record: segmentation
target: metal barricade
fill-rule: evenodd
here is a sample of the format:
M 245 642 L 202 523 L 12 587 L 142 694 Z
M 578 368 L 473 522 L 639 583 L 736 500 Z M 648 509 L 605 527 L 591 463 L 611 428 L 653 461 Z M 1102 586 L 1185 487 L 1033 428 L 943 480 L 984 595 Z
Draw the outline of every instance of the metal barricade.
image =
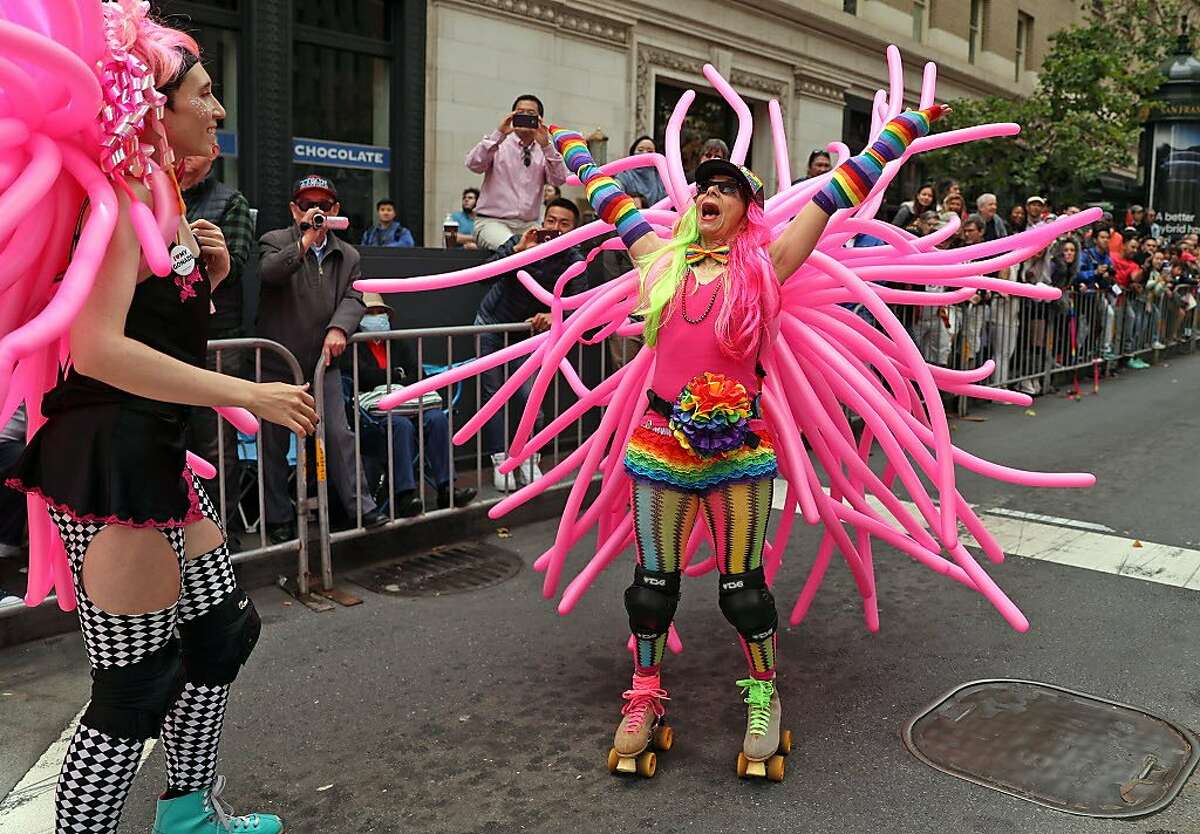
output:
M 255 438 L 255 482 L 259 511 L 258 529 L 259 543 L 258 547 L 243 548 L 232 554 L 233 563 L 238 564 L 265 557 L 295 551 L 297 555 L 297 578 L 299 593 L 303 596 L 308 594 L 308 576 L 309 566 L 307 513 L 310 508 L 305 477 L 299 475 L 296 480 L 297 537 L 290 541 L 272 544 L 267 541 L 265 518 L 265 492 L 263 468 L 263 445 L 261 431 Z M 285 365 L 295 384 L 302 384 L 304 380 L 299 364 L 293 355 L 283 346 L 270 340 L 255 338 L 209 341 L 210 367 L 219 372 L 224 372 L 224 353 L 254 350 L 254 381 L 262 382 L 262 353 L 266 351 L 278 357 Z M 233 429 L 223 420 L 216 418 L 216 463 L 218 474 L 218 509 L 224 529 L 228 529 L 227 506 L 226 498 L 230 487 L 225 459 L 226 437 Z M 0 605 L 0 618 L 15 615 L 32 610 L 20 602 Z M 299 473 L 304 473 L 306 463 L 304 442 L 298 440 L 296 446 L 296 465 Z M 52 594 L 42 604 L 47 605 L 57 602 L 56 596 Z
M 1069 287 L 1058 300 L 1042 301 L 996 294 L 947 308 L 923 307 L 906 314 L 912 317 L 911 335 L 927 361 L 956 369 L 971 370 L 991 358 L 996 368 L 983 383 L 1035 394 L 1051 390 L 1057 375 L 1071 375 L 1077 385 L 1081 370 L 1091 374 L 1095 384 L 1116 362 L 1149 355 L 1155 362 L 1166 350 L 1196 351 L 1200 335 L 1200 309 L 1194 287 L 1186 285 L 1169 290 L 1114 293 L 1110 290 Z M 958 398 L 959 414 L 966 414 L 968 398 Z
M 303 438 L 293 434 L 295 445 L 295 503 L 296 539 L 273 544 L 268 541 L 263 433 L 261 429 L 253 438 L 254 486 L 258 509 L 258 521 L 245 524 L 247 533 L 258 533 L 258 546 L 244 547 L 231 555 L 234 564 L 293 551 L 297 552 L 297 585 L 299 594 L 305 597 L 309 592 L 309 568 L 308 511 L 313 508 L 307 493 L 307 450 Z M 301 385 L 306 381 L 298 361 L 289 350 L 277 342 L 259 338 L 240 338 L 208 342 L 208 350 L 214 357 L 213 369 L 223 373 L 224 353 L 254 350 L 253 381 L 263 383 L 263 350 L 267 351 L 283 362 L 292 384 Z M 223 528 L 228 530 L 227 497 L 230 486 L 225 453 L 227 435 L 232 432 L 235 445 L 240 446 L 238 460 L 243 461 L 241 453 L 249 451 L 234 429 L 223 420 L 217 419 L 217 454 L 219 508 Z M 241 477 L 234 487 L 239 491 L 236 507 L 241 508 Z M 242 521 L 248 521 L 243 512 Z
M 492 381 L 485 384 L 485 375 L 475 375 L 473 385 L 464 381 L 439 389 L 440 403 L 424 398 L 403 409 L 375 415 L 359 406 L 360 365 L 365 355 L 383 364 L 386 391 L 409 384 L 414 380 L 400 378 L 394 371 L 404 350 L 419 379 L 459 365 L 465 361 L 509 347 L 515 334 L 529 335 L 529 324 L 505 324 L 413 329 L 355 334 L 350 338 L 336 374 L 339 382 L 355 393 L 345 425 L 334 425 L 340 418 L 326 413 L 336 398 L 326 390 L 335 377 L 322 358 L 313 374 L 314 393 L 320 418 L 316 438 L 318 516 L 321 526 L 321 580 L 324 590 L 333 589 L 332 544 L 413 523 L 414 517 L 398 517 L 396 503 L 397 466 L 414 466 L 412 480 L 423 518 L 463 511 L 454 504 L 455 486 L 462 482 L 460 463 L 474 464 L 473 482 L 479 497 L 471 506 L 491 507 L 505 496 L 485 496 L 483 473 L 490 460 L 484 461 L 486 426 L 466 445 L 471 454 L 455 457 L 451 441 L 456 430 L 457 411 L 468 385 L 474 389 L 476 407 L 502 384 L 525 357 L 516 358 L 492 371 Z M 447 446 L 449 507 L 429 509 L 429 452 L 426 421 L 430 411 L 443 411 Z M 353 470 L 337 473 L 344 486 L 352 477 L 353 505 L 345 495 L 339 495 L 348 529 L 331 530 L 330 483 L 330 456 L 337 455 L 337 465 L 344 466 L 348 456 L 343 449 L 331 448 L 328 431 L 342 435 L 336 442 L 353 443 Z M 577 346 L 574 350 L 574 368 L 581 379 L 597 381 L 605 375 L 608 362 L 607 345 Z M 550 421 L 575 402 L 575 394 L 556 377 L 542 408 L 545 423 Z M 556 436 L 546 452 L 557 460 L 565 447 L 581 444 L 587 424 L 596 419 L 591 412 L 576 421 L 573 443 L 569 430 Z M 397 460 L 396 419 L 412 420 L 415 437 L 415 460 Z M 372 483 L 368 483 L 363 447 L 364 427 L 369 420 L 371 433 L 382 436 L 383 460 L 370 459 Z M 374 503 L 377 491 L 388 506 L 386 522 L 369 530 L 363 527 L 364 507 Z M 502 449 L 510 448 L 510 418 L 518 415 L 509 403 L 492 419 L 502 426 L 502 442 L 492 441 Z M 359 347 L 374 341 L 378 359 Z M 537 476 L 523 464 L 526 479 Z M 364 489 L 372 493 L 370 502 L 364 501 Z M 348 365 L 350 380 L 341 381 Z

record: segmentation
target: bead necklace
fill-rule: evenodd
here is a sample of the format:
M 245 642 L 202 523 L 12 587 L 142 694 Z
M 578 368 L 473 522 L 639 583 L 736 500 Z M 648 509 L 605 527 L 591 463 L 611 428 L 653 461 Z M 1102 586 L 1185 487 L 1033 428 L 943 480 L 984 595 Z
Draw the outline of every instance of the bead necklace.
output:
M 711 312 L 714 306 L 717 290 L 714 289 L 710 296 L 707 306 L 701 316 L 697 319 L 693 319 L 688 316 L 686 299 L 688 294 L 685 284 L 681 300 L 681 313 L 685 322 L 692 324 L 698 324 L 703 322 Z M 716 278 L 709 282 L 715 284 L 721 278 Z M 697 287 L 701 286 L 697 281 Z M 694 278 L 694 273 L 691 273 Z

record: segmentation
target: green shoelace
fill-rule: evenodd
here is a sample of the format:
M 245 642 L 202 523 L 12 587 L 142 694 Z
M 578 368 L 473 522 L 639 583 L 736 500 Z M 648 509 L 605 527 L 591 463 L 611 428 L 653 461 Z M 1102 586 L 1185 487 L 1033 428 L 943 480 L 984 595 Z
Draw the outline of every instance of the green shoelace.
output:
M 775 689 L 773 681 L 748 678 L 736 681 L 736 685 L 742 689 L 745 696 L 744 702 L 749 705 L 749 730 L 752 734 L 765 735 L 769 727 L 771 715 L 771 702 Z

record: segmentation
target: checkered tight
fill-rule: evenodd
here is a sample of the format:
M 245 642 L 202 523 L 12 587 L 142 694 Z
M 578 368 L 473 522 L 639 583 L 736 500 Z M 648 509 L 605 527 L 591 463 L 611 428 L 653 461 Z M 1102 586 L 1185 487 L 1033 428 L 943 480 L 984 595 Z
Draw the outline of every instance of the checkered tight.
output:
M 137 768 L 144 740 L 114 738 L 81 723 L 75 732 L 63 763 L 56 792 L 57 834 L 109 834 L 116 831 L 124 803 Z M 77 520 L 68 514 L 52 511 L 51 515 L 63 540 L 73 573 L 81 628 L 89 661 L 93 669 L 119 667 L 135 663 L 165 645 L 175 633 L 177 606 L 173 605 L 163 610 L 136 615 L 120 615 L 104 612 L 91 601 L 83 588 L 82 571 L 84 556 L 92 541 L 105 525 Z M 182 566 L 184 558 L 184 532 L 180 529 L 163 529 L 164 534 Z
M 196 684 L 189 681 L 165 719 L 161 738 L 166 756 L 168 791 L 175 796 L 211 787 L 215 779 L 219 745 L 230 686 Z M 193 620 L 228 598 L 237 588 L 227 543 L 185 563 L 182 576 L 182 590 L 179 602 L 179 618 L 182 623 Z M 200 481 L 193 475 L 193 486 L 199 498 L 201 513 L 220 527 L 219 517 Z

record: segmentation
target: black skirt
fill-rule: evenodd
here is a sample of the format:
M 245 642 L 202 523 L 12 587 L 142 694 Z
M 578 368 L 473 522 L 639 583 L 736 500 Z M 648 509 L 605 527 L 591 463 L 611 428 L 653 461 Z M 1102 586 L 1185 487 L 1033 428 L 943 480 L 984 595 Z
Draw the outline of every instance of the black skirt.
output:
M 185 526 L 203 518 L 186 466 L 185 431 L 188 409 L 180 407 L 143 408 L 130 403 L 108 403 L 59 411 L 34 435 L 18 462 L 5 474 L 7 486 L 41 496 L 50 506 L 84 522 L 160 528 Z

